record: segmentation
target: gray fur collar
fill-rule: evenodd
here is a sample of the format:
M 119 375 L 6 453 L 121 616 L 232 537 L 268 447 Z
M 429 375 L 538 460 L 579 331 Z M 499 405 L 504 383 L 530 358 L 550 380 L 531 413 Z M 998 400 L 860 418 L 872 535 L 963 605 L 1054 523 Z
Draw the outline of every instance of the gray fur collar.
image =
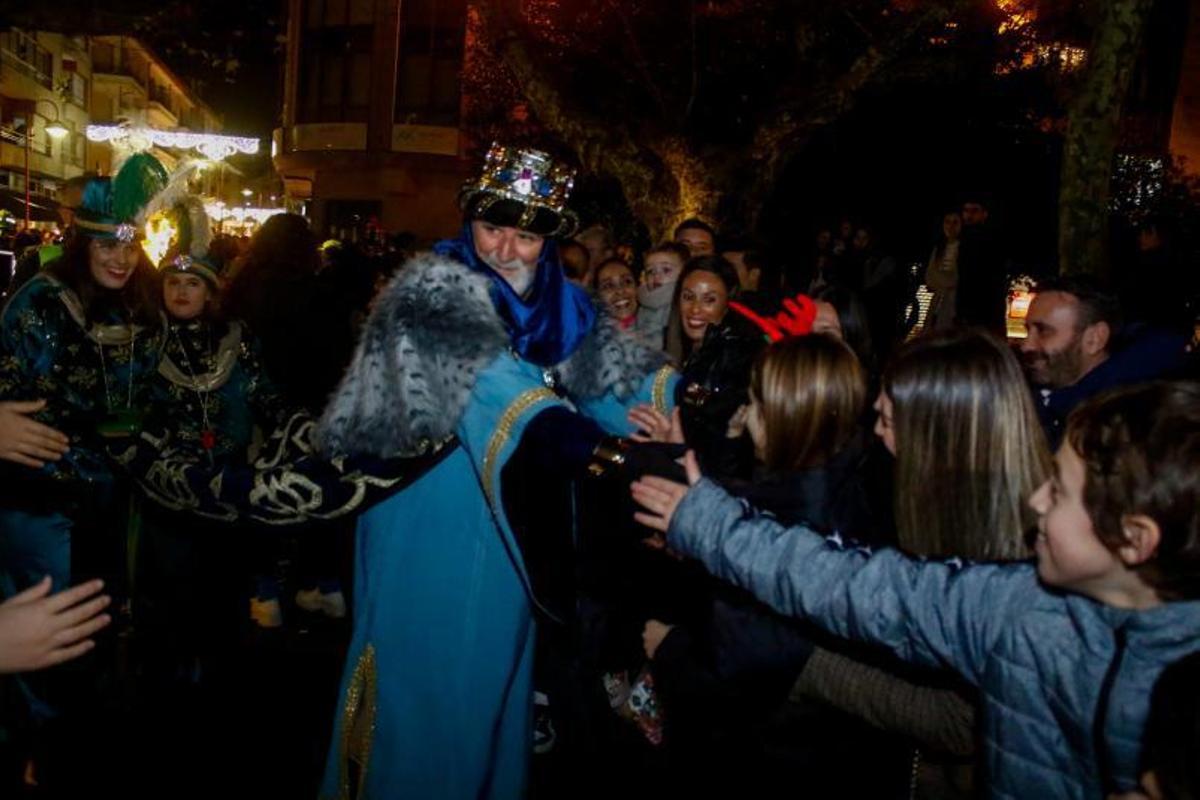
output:
M 451 259 L 425 252 L 408 261 L 380 294 L 362 332 L 353 360 L 321 419 L 317 432 L 318 447 L 326 454 L 369 454 L 387 457 L 419 454 L 452 436 L 473 389 L 478 373 L 509 347 L 509 336 L 490 298 L 488 278 Z M 646 375 L 666 363 L 666 355 L 644 347 L 600 311 L 596 327 L 571 356 L 553 370 L 569 396 L 579 399 L 598 398 L 611 389 L 622 400 L 632 395 Z

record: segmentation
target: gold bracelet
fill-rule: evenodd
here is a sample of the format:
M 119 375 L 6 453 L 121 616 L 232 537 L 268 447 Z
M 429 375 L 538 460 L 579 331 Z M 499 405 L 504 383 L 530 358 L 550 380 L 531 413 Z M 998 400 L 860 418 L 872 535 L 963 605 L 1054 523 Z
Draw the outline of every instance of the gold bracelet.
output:
M 592 455 L 592 460 L 587 467 L 588 473 L 594 477 L 602 477 L 613 469 L 624 465 L 626 458 L 626 452 L 629 448 L 629 441 L 618 437 L 605 437 L 595 448 Z

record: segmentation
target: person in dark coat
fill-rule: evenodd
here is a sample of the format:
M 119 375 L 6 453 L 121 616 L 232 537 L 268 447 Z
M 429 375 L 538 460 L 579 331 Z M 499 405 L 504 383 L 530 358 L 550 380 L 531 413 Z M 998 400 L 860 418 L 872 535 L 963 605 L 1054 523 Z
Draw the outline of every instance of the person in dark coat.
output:
M 884 785 L 902 786 L 904 749 L 893 744 L 887 777 L 848 778 L 831 765 L 831 750 L 811 736 L 802 736 L 782 713 L 789 690 L 815 648 L 811 629 L 780 616 L 742 591 L 712 580 L 705 615 L 698 621 L 650 619 L 642 635 L 663 709 L 665 755 L 669 771 L 681 781 L 730 781 L 731 788 L 751 774 L 754 787 L 777 785 L 782 776 L 804 772 L 811 787 L 832 785 L 866 796 L 887 796 Z M 730 426 L 725 457 L 752 455 L 757 464 L 754 480 L 727 480 L 724 484 L 739 497 L 782 520 L 803 521 L 831 534 L 838 533 L 875 543 L 870 507 L 859 475 L 867 447 L 857 412 L 866 404 L 863 372 L 850 348 L 832 336 L 815 334 L 785 339 L 768 346 L 754 363 L 748 401 Z M 837 729 L 886 748 L 885 738 L 834 713 L 811 715 L 801 727 L 822 731 L 818 739 Z M 874 750 L 877 763 L 890 758 L 878 748 Z M 734 444 L 744 438 L 752 444 L 744 450 Z M 716 770 L 701 765 L 718 762 L 723 766 Z
M 730 308 L 729 301 L 738 296 L 739 286 L 736 270 L 724 259 L 717 256 L 700 256 L 688 262 L 678 282 L 671 325 L 667 334 L 667 350 L 682 366 L 682 376 L 677 389 L 677 402 L 680 406 L 684 434 L 702 461 L 715 458 L 730 419 L 739 407 L 746 403 L 750 371 L 754 359 L 766 343 L 762 331 L 746 318 Z
M 956 322 L 961 326 L 982 328 L 1004 337 L 1007 311 L 1007 277 L 1005 261 L 993 223 L 989 221 L 989 210 L 984 198 L 970 194 L 963 205 L 962 216 L 963 225 L 960 241 L 957 266 L 958 276 L 955 315 Z

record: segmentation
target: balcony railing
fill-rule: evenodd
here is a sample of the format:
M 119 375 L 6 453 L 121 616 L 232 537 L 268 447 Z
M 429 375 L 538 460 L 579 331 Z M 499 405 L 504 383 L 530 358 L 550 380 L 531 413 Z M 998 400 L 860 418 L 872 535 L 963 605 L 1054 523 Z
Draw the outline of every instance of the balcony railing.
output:
M 37 44 L 36 39 L 21 31 L 14 29 L 0 33 L 0 60 L 17 71 L 33 79 L 47 89 L 53 88 L 52 73 L 53 57 L 49 51 Z
M 12 127 L 0 125 L 0 141 L 7 142 L 21 147 L 25 147 L 25 135 L 20 131 Z

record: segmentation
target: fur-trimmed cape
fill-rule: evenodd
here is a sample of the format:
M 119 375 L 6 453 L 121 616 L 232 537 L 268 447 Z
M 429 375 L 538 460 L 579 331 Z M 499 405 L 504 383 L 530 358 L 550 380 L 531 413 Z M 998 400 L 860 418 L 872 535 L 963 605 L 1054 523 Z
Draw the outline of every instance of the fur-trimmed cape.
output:
M 478 373 L 509 347 L 509 335 L 490 298 L 490 279 L 451 259 L 425 252 L 407 262 L 379 296 L 363 330 L 354 358 L 320 421 L 316 435 L 319 448 L 327 455 L 366 454 L 387 457 L 416 454 L 452 435 L 472 392 Z M 667 355 L 645 347 L 620 329 L 605 313 L 598 313 L 596 326 L 573 353 L 553 370 L 568 396 L 579 401 L 598 398 L 611 390 L 622 401 L 633 394 L 647 375 L 667 363 Z

